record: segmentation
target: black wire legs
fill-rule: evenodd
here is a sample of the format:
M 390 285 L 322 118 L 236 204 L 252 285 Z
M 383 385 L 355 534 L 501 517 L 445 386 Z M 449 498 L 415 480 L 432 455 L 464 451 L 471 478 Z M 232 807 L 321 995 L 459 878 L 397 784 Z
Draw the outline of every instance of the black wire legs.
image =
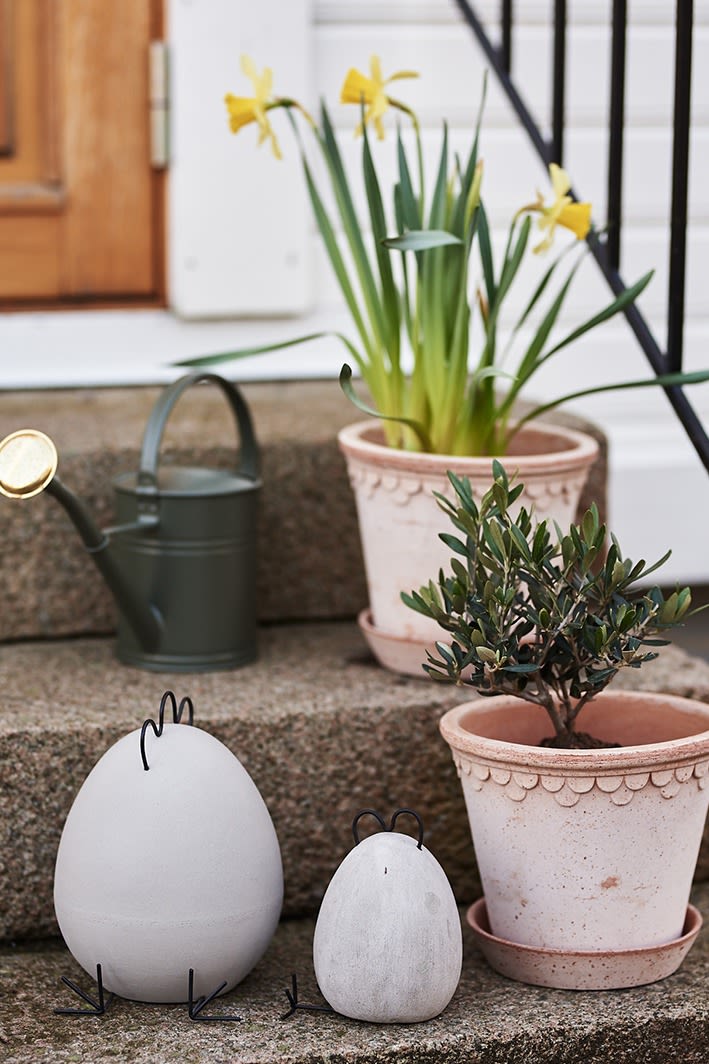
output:
M 315 1005 L 300 1002 L 298 996 L 297 978 L 296 974 L 292 974 L 292 978 L 291 989 L 286 989 L 285 993 L 291 1008 L 286 1013 L 282 1014 L 281 1019 L 285 1020 L 291 1016 L 297 1011 L 311 1011 L 329 1013 L 335 1012 L 329 1005 Z
M 188 980 L 188 1013 L 191 1020 L 198 1022 L 237 1022 L 241 1021 L 241 1016 L 224 1014 L 220 1015 L 203 1015 L 202 1010 L 227 986 L 227 981 L 223 981 L 216 989 L 206 996 L 201 996 L 195 1001 L 193 996 L 194 978 L 194 970 L 190 968 Z
M 68 987 L 79 997 L 88 1004 L 89 1008 L 55 1008 L 53 1013 L 61 1015 L 86 1016 L 99 1016 L 103 1015 L 113 999 L 113 994 L 109 995 L 108 1000 L 105 1000 L 101 964 L 96 965 L 96 979 L 98 995 L 97 1000 L 84 991 L 74 982 L 67 977 L 62 976 L 62 982 Z
M 62 982 L 86 1003 L 89 1007 L 55 1008 L 54 1013 L 60 1015 L 83 1016 L 103 1016 L 115 995 L 109 994 L 106 999 L 104 990 L 101 964 L 96 965 L 97 998 L 92 997 L 68 977 L 62 976 Z M 227 985 L 226 979 L 208 995 L 194 998 L 194 969 L 189 969 L 188 978 L 188 1013 L 190 1020 L 197 1022 L 239 1022 L 242 1018 L 236 1015 L 224 1014 L 217 1015 L 204 1014 L 203 1009 L 215 999 Z

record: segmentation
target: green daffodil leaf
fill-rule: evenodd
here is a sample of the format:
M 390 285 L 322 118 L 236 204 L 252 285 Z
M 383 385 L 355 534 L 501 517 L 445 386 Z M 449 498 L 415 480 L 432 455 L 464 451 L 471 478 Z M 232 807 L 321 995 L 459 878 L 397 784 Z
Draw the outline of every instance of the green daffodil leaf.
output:
M 424 427 L 414 419 L 393 415 L 388 415 L 367 405 L 357 396 L 352 384 L 352 371 L 349 365 L 343 364 L 340 372 L 339 381 L 342 391 L 355 406 L 364 413 L 384 420 L 396 422 L 405 425 L 415 433 L 421 445 L 422 450 L 428 452 L 433 450 L 430 439 Z
M 462 245 L 463 241 L 453 234 L 444 230 L 417 230 L 408 232 L 400 236 L 385 238 L 382 242 L 385 247 L 402 251 L 423 251 L 449 245 Z
M 199 356 L 171 363 L 176 366 L 192 368 L 209 366 L 221 363 L 273 352 L 328 337 L 334 337 L 346 346 L 361 371 L 366 369 L 366 365 L 362 357 L 349 339 L 339 332 L 331 331 L 323 331 L 269 344 L 249 347 L 203 356 Z

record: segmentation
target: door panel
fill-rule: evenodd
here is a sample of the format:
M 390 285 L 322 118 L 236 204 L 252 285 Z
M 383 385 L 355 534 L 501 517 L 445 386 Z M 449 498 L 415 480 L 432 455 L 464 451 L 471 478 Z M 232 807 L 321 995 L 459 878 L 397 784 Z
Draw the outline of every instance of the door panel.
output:
M 11 61 L 10 38 L 10 0 L 0 0 L 0 156 L 9 155 L 12 149 L 11 93 Z
M 0 0 L 0 39 L 11 42 L 0 61 L 0 159 L 0 300 L 58 302 L 127 300 L 158 301 L 162 293 L 162 178 L 149 167 L 148 42 L 159 35 L 160 4 L 153 0 L 121 0 L 120 5 L 98 0 Z

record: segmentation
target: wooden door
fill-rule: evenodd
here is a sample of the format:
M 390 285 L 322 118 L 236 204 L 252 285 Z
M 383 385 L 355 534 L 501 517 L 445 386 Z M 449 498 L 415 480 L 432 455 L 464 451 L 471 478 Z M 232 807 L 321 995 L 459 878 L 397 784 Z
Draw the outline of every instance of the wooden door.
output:
M 163 301 L 163 178 L 150 165 L 149 42 L 161 36 L 161 0 L 0 0 L 0 306 L 93 303 L 158 303 Z

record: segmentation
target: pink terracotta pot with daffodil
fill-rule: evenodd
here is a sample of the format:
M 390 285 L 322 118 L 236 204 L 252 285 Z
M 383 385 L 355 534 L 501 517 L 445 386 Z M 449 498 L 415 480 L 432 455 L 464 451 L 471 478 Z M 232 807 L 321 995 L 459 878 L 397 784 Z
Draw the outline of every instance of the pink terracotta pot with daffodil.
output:
M 432 628 L 413 625 L 398 601 L 400 592 L 418 583 L 443 551 L 435 532 L 435 492 L 446 490 L 447 468 L 474 478 L 483 492 L 491 477 L 491 457 L 501 458 L 524 480 L 539 513 L 563 520 L 573 514 L 597 446 L 591 440 L 538 429 L 538 418 L 569 399 L 618 387 L 679 383 L 709 378 L 709 373 L 669 376 L 618 385 L 604 384 L 518 409 L 539 369 L 585 334 L 627 308 L 650 282 L 649 272 L 587 320 L 565 333 L 561 329 L 562 312 L 584 250 L 574 259 L 565 245 L 550 262 L 545 260 L 560 229 L 582 242 L 591 229 L 591 205 L 573 200 L 569 175 L 556 164 L 550 165 L 551 203 L 539 194 L 513 213 L 502 257 L 493 255 L 479 150 L 481 116 L 472 132 L 468 153 L 462 159 L 450 151 L 445 122 L 436 167 L 427 175 L 416 111 L 390 92 L 394 84 L 418 77 L 407 69 L 384 77 L 379 57 L 373 56 L 368 75 L 352 68 L 345 77 L 339 102 L 361 110 L 354 135 L 362 138 L 362 170 L 348 175 L 328 107 L 322 103 L 317 119 L 290 96 L 275 94 L 271 69 L 259 73 L 252 59 L 242 57 L 242 71 L 253 87 L 250 96 L 225 96 L 230 128 L 235 134 L 253 125 L 278 159 L 282 153 L 271 122 L 285 110 L 295 133 L 315 219 L 353 325 L 352 334 L 336 333 L 350 356 L 340 373 L 340 386 L 358 409 L 380 420 L 379 427 L 346 429 L 339 437 L 355 491 L 371 605 L 360 622 L 380 661 L 419 675 Z M 319 339 L 329 333 L 315 333 L 281 342 L 188 360 L 180 365 L 208 365 Z M 413 152 L 397 128 L 392 146 L 373 145 L 369 126 L 383 142 L 390 111 L 397 111 L 414 130 Z M 396 178 L 393 189 L 383 189 L 378 173 L 384 149 L 395 155 Z M 521 267 L 531 251 L 538 268 L 528 291 L 522 293 Z M 355 208 L 354 183 L 363 184 L 366 213 L 361 217 Z M 327 198 L 319 191 L 311 151 L 324 170 Z M 365 401 L 356 394 L 352 383 L 354 366 L 369 394 Z M 517 310 L 504 316 L 511 292 L 515 292 Z M 543 237 L 531 248 L 535 220 Z M 474 325 L 482 339 L 470 342 Z

